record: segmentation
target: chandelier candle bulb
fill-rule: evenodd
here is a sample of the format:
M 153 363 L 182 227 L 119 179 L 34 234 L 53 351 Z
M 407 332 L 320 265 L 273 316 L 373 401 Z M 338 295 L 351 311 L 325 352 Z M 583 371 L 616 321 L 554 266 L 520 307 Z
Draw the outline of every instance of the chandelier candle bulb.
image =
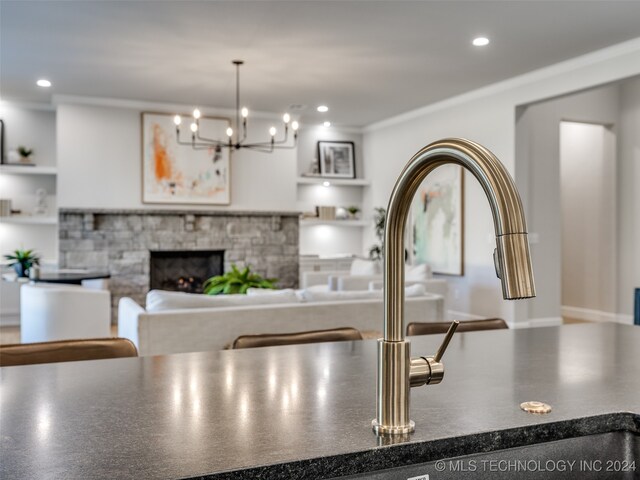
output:
M 277 132 L 276 128 L 272 126 L 269 130 L 270 135 L 274 138 Z
M 175 125 L 178 126 L 180 125 L 182 120 L 181 119 L 180 115 L 175 115 L 173 120 Z
M 196 108 L 193 112 L 193 117 L 197 120 L 201 117 L 201 113 L 199 109 Z
M 286 112 L 283 116 L 283 120 L 285 124 L 288 124 L 290 121 L 290 115 L 287 113 Z
M 230 127 L 229 126 L 226 130 L 226 133 L 228 137 L 232 137 L 233 133 L 233 129 Z
M 198 129 L 198 125 L 195 123 L 191 123 L 190 128 L 193 133 L 196 133 Z
M 293 121 L 291 126 L 294 131 L 297 131 L 299 127 L 299 123 L 297 121 Z
M 243 107 L 241 111 L 241 113 L 242 117 L 246 119 L 248 116 L 249 112 L 247 108 L 245 107 Z

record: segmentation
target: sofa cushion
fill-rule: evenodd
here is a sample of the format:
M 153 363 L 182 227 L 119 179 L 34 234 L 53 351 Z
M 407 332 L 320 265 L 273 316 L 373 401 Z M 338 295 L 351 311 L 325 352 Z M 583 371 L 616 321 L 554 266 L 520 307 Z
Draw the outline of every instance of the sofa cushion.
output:
M 175 310 L 195 308 L 214 308 L 271 304 L 278 304 L 297 303 L 298 300 L 293 290 L 282 294 L 234 295 L 216 295 L 194 294 L 179 292 L 174 292 L 159 290 L 152 290 L 147 294 L 146 301 L 146 310 L 150 312 L 155 312 L 167 310 Z
M 279 289 L 257 288 L 249 288 L 246 293 L 249 296 L 264 296 L 279 297 L 283 298 L 290 297 L 292 294 L 295 295 L 295 290 L 291 289 Z
M 355 258 L 352 263 L 350 270 L 350 275 L 360 276 L 365 275 L 375 275 L 379 273 L 379 269 L 378 262 L 367 260 L 359 259 Z
M 417 265 L 412 266 L 408 265 L 405 268 L 405 281 L 424 281 L 430 279 L 430 269 L 427 264 L 421 264 Z
M 305 300 L 309 302 L 320 302 L 343 301 L 370 299 L 383 299 L 383 290 L 371 291 L 366 290 L 348 291 L 315 291 L 305 290 L 303 293 Z M 417 297 L 426 295 L 425 287 L 419 283 L 405 288 L 405 298 Z

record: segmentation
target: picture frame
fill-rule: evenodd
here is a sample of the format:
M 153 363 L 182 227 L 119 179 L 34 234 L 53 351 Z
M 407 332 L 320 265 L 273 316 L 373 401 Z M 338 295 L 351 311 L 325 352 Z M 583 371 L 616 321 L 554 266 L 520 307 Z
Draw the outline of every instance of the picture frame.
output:
M 142 203 L 149 204 L 198 205 L 229 205 L 231 201 L 231 169 L 230 152 L 228 148 L 217 149 L 213 146 L 205 146 L 195 149 L 191 146 L 191 131 L 187 128 L 182 128 L 179 141 L 173 120 L 174 114 L 162 112 L 141 112 L 141 131 Z M 226 140 L 226 130 L 231 124 L 231 120 L 223 117 L 202 116 L 199 121 L 199 129 L 203 137 Z M 185 114 L 182 118 L 190 118 L 190 114 Z
M 355 149 L 354 142 L 348 141 L 317 141 L 318 172 L 320 177 L 356 179 L 355 154 Z
M 423 182 L 418 189 L 412 203 L 410 214 L 411 228 L 411 259 L 413 264 L 427 263 L 431 268 L 433 273 L 454 276 L 464 276 L 464 168 L 458 165 L 443 165 L 434 170 Z

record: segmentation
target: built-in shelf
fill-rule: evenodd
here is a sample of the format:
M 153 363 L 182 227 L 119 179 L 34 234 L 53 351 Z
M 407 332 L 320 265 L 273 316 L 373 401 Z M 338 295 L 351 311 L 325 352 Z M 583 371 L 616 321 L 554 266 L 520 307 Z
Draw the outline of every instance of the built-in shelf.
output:
M 53 216 L 40 216 L 18 215 L 12 215 L 14 216 L 0 217 L 0 223 L 11 224 L 39 225 L 56 225 L 58 222 L 58 218 Z
M 363 220 L 323 220 L 315 218 L 300 218 L 300 226 L 323 225 L 327 225 L 345 227 L 363 227 L 368 226 L 370 222 Z
M 31 166 L 9 165 L 0 165 L 0 173 L 8 174 L 25 175 L 57 175 L 57 168 L 50 166 Z
M 363 179 L 348 179 L 340 178 L 318 177 L 298 177 L 296 182 L 300 185 L 321 185 L 325 182 L 329 182 L 333 186 L 370 186 L 370 181 Z

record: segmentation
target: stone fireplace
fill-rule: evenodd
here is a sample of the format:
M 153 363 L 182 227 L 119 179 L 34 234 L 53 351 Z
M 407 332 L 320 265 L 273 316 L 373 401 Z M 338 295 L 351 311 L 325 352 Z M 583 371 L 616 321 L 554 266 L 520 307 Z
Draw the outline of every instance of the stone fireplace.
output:
M 211 270 L 196 272 L 188 268 L 177 276 L 187 282 L 192 278 L 214 275 L 216 265 L 227 271 L 232 263 L 242 266 L 249 265 L 259 274 L 280 280 L 278 284 L 281 288 L 297 287 L 298 278 L 299 224 L 297 212 L 244 212 L 222 211 L 130 210 L 63 209 L 59 213 L 59 230 L 60 268 L 82 268 L 108 271 L 111 275 L 110 287 L 112 295 L 113 319 L 117 318 L 117 303 L 122 296 L 129 296 L 144 306 L 146 292 L 159 285 L 150 282 L 153 258 L 165 255 L 186 254 L 193 256 L 199 269 L 204 263 Z M 218 260 L 197 258 L 202 255 L 210 257 L 221 250 L 225 253 Z M 188 267 L 193 264 L 183 258 L 175 261 L 175 265 Z
M 150 290 L 157 289 L 175 291 L 181 291 L 189 293 L 202 293 L 204 282 L 210 277 L 223 274 L 224 270 L 224 250 L 182 250 L 178 251 L 170 250 L 164 251 L 150 251 Z

